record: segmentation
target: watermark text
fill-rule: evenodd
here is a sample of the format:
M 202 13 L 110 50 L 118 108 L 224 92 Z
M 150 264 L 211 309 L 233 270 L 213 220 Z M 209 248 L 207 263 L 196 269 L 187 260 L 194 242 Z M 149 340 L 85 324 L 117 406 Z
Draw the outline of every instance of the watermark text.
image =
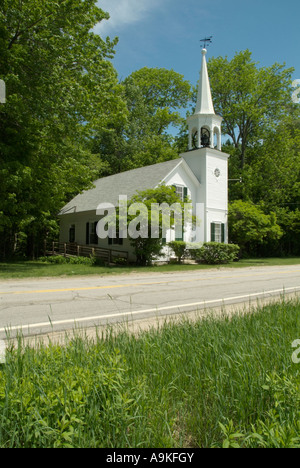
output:
M 192 203 L 173 203 L 171 206 L 167 203 L 154 203 L 148 204 L 140 202 L 136 203 L 128 204 L 128 200 L 126 195 L 119 195 L 119 203 L 117 207 L 109 203 L 102 203 L 97 207 L 96 214 L 100 219 L 97 224 L 96 231 L 99 239 L 115 238 L 124 239 L 154 239 L 167 238 L 168 233 L 172 230 L 176 233 L 176 238 L 184 238 L 185 232 L 189 248 L 194 249 L 199 247 L 201 235 L 201 226 L 203 226 L 204 212 L 204 204 L 198 202 L 194 208 Z
M 300 102 L 300 79 L 297 79 L 293 81 L 292 86 L 294 88 L 296 88 L 292 94 L 292 101 L 297 104 L 299 104 Z
M 296 348 L 296 349 L 292 355 L 292 359 L 293 363 L 298 364 L 300 363 L 300 339 L 296 339 L 292 344 L 292 348 Z

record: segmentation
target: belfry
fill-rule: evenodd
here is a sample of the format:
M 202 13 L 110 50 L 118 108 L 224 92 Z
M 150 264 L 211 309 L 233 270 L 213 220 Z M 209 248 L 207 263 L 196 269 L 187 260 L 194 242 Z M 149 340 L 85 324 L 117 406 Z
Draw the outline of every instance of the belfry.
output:
M 189 131 L 189 150 L 204 147 L 216 148 L 221 152 L 221 125 L 223 118 L 215 113 L 208 74 L 206 59 L 207 49 L 202 49 L 202 65 L 198 87 L 198 91 L 196 107 L 194 115 L 190 116 L 187 120 Z

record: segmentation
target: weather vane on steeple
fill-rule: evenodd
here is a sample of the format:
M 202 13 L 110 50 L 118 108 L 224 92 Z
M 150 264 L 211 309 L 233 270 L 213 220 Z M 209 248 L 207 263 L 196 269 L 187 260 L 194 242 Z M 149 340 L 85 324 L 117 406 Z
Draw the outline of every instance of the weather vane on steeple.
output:
M 211 37 L 207 37 L 199 41 L 202 42 L 203 42 L 203 48 L 206 49 L 206 47 L 210 45 L 212 42 L 212 40 L 213 36 L 209 36 Z

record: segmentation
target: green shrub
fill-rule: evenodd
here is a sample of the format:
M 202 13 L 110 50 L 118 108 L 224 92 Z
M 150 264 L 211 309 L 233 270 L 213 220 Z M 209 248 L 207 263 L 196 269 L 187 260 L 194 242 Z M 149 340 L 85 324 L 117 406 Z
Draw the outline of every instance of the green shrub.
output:
M 89 265 L 87 266 L 91 265 L 91 266 L 95 264 L 95 257 L 93 256 L 87 257 L 83 257 L 77 256 L 79 257 L 70 257 L 69 259 L 69 263 L 72 264 Z
M 126 266 L 128 262 L 127 258 L 123 257 L 116 257 L 116 259 L 115 257 L 113 261 L 114 263 L 115 264 L 121 266 Z
M 102 258 L 100 258 L 95 256 L 90 258 L 94 259 L 93 260 L 93 265 L 96 266 L 100 266 L 102 267 L 106 265 L 106 261 Z
M 204 244 L 203 245 L 203 241 L 202 243 L 193 243 L 193 248 L 188 250 L 190 258 L 195 259 L 193 260 L 199 261 L 201 252 L 201 250 Z
M 54 256 L 51 256 L 47 257 L 40 257 L 39 260 L 46 263 L 55 264 L 70 264 L 91 265 L 91 266 L 95 264 L 96 260 L 94 256 L 86 257 L 80 257 L 82 256 L 74 257 Z
M 194 251 L 195 252 L 191 251 L 194 258 L 198 261 L 207 264 L 226 264 L 231 262 L 237 259 L 240 249 L 238 245 L 232 244 L 226 244 L 213 242 L 203 243 L 203 245 L 201 248 Z
M 50 256 L 48 257 L 40 257 L 39 260 L 45 263 L 56 264 L 65 264 L 69 263 L 69 259 L 62 256 Z
M 181 263 L 182 259 L 182 258 L 186 257 L 188 252 L 187 250 L 187 246 L 186 242 L 182 241 L 171 241 L 173 242 L 169 242 L 168 245 L 174 252 L 177 258 L 178 258 L 178 262 Z

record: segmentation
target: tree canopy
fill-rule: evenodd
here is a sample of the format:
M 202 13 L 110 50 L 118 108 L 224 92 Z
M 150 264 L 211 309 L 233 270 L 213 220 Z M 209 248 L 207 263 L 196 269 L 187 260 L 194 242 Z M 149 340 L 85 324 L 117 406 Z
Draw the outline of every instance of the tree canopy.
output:
M 2 0 L 0 7 L 0 77 L 6 82 L 7 103 L 0 108 L 0 224 L 2 256 L 16 249 L 19 233 L 27 233 L 23 238 L 32 252 L 36 241 L 44 237 L 53 227 L 57 230 L 57 223 L 52 223 L 58 210 L 66 201 L 87 186 L 100 173 L 101 160 L 93 156 L 90 148 L 93 135 L 104 127 L 124 118 L 126 111 L 116 73 L 109 59 L 113 56 L 115 41 L 105 40 L 91 31 L 92 27 L 108 15 L 96 6 L 96 0 L 38 0 Z
M 293 69 L 286 69 L 284 65 L 276 63 L 270 67 L 259 67 L 252 59 L 252 55 L 249 49 L 236 54 L 230 62 L 227 57 L 210 58 L 208 65 L 215 111 L 223 116 L 223 133 L 229 135 L 235 147 L 238 151 L 241 168 L 245 166 L 247 148 L 265 136 L 269 130 L 274 130 L 285 114 L 288 104 L 291 100 L 291 80 Z
M 5 104 L 0 103 L 0 258 L 17 252 L 23 255 L 39 255 L 45 239 L 57 236 L 58 230 L 57 214 L 63 205 L 79 192 L 92 186 L 92 181 L 100 177 L 176 158 L 187 149 L 187 134 L 185 120 L 182 116 L 192 103 L 192 86 L 182 75 L 171 69 L 142 67 L 120 82 L 112 61 L 118 39 L 103 38 L 92 31 L 94 26 L 110 16 L 100 8 L 98 0 L 2 0 L 0 4 L 0 80 L 5 81 L 7 98 Z M 270 227 L 269 234 L 259 239 L 253 235 L 250 244 L 262 253 L 262 246 L 268 245 L 268 252 L 284 254 L 300 254 L 300 105 L 292 101 L 292 69 L 277 63 L 269 67 L 261 67 L 253 59 L 250 50 L 238 52 L 230 61 L 227 57 L 210 58 L 208 65 L 215 111 L 224 117 L 222 132 L 229 137 L 223 148 L 232 155 L 229 161 L 229 179 L 242 179 L 243 183 L 230 182 L 229 190 L 233 236 L 237 236 L 238 216 L 243 216 L 242 230 L 256 218 Z
M 257 220 L 262 220 L 261 214 L 268 216 L 274 215 L 282 233 L 279 243 L 267 236 L 260 239 L 254 237 L 247 243 L 248 251 L 264 254 L 300 254 L 300 239 L 298 234 L 300 202 L 299 192 L 300 174 L 300 105 L 292 102 L 292 76 L 293 70 L 277 63 L 270 67 L 260 67 L 253 61 L 251 52 L 248 50 L 239 52 L 229 61 L 227 57 L 211 58 L 208 64 L 215 110 L 223 116 L 224 120 L 222 127 L 223 134 L 229 137 L 222 150 L 230 154 L 229 167 L 229 196 L 232 208 L 236 209 L 235 201 L 243 201 L 244 218 L 243 225 L 246 229 L 248 221 L 248 232 L 252 232 L 250 212 L 256 211 Z M 230 216 L 232 241 L 236 242 L 236 230 L 239 225 L 236 217 Z M 263 233 L 264 229 L 260 226 L 259 230 Z M 240 242 L 247 237 L 241 236 Z M 234 181 L 241 179 L 242 183 Z
M 121 84 L 123 88 L 123 99 L 127 106 L 128 118 L 117 125 L 113 124 L 100 132 L 95 140 L 94 148 L 95 152 L 100 153 L 101 159 L 107 164 L 106 175 L 170 160 L 178 157 L 178 152 L 171 134 L 169 130 L 170 126 L 177 127 L 181 126 L 184 120 L 178 110 L 186 107 L 191 97 L 191 85 L 183 76 L 172 70 L 145 67 L 129 75 Z

